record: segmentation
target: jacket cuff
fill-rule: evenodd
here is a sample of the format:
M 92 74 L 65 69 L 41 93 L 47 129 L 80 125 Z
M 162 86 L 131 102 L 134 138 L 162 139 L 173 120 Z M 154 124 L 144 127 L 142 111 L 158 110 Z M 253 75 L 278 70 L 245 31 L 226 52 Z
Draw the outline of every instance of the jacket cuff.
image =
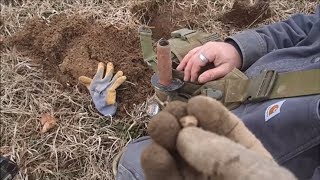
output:
M 237 44 L 241 51 L 242 57 L 242 65 L 241 70 L 245 70 L 251 66 L 254 62 L 264 55 L 267 54 L 267 47 L 266 43 L 260 35 L 255 31 L 251 30 L 247 30 L 226 38 L 225 42 L 226 41 L 228 41 L 232 40 Z

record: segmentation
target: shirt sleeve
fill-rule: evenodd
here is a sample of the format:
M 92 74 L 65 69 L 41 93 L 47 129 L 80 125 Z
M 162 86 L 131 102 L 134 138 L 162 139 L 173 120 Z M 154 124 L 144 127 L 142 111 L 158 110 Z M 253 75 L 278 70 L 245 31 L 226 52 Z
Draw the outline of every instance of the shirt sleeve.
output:
M 320 19 L 320 5 L 315 14 L 309 15 L 297 14 L 284 21 L 265 26 L 261 28 L 250 30 L 243 31 L 230 37 L 226 38 L 226 42 L 234 41 L 238 46 L 241 51 L 242 57 L 242 70 L 245 70 L 253 64 L 257 60 L 261 57 L 270 52 L 274 50 L 286 48 L 295 46 L 301 41 L 308 36 L 308 34 L 312 28 Z
M 320 178 L 320 166 L 318 166 L 314 171 L 314 173 L 311 179 L 309 180 L 319 180 Z

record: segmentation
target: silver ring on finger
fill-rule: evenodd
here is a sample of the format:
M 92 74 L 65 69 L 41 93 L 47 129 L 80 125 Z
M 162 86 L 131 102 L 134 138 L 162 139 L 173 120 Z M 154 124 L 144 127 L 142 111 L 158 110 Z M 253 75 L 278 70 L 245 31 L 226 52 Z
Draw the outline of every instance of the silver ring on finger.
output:
M 208 58 L 206 58 L 201 52 L 199 55 L 199 58 L 202 63 L 207 64 L 209 62 Z

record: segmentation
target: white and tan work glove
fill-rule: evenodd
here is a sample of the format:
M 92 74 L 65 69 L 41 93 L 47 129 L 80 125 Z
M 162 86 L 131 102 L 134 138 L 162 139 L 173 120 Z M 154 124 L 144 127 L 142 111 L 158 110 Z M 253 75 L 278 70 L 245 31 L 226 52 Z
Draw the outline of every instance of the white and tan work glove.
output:
M 116 112 L 117 108 L 116 97 L 116 89 L 126 80 L 126 76 L 123 76 L 123 71 L 118 71 L 113 77 L 114 70 L 114 66 L 110 61 L 107 65 L 107 66 L 106 70 L 105 67 L 104 63 L 100 62 L 98 65 L 98 68 L 96 73 L 92 80 L 91 78 L 85 76 L 81 76 L 79 77 L 79 81 L 87 87 L 89 91 L 94 103 L 96 108 L 99 112 L 105 116 L 113 116 Z
M 198 96 L 190 99 L 187 103 L 175 101 L 168 104 L 165 109 L 152 118 L 148 126 L 148 132 L 153 141 L 150 145 L 145 148 L 141 156 L 141 162 L 144 172 L 146 180 L 181 180 L 185 179 L 200 180 L 206 180 L 210 179 L 217 180 L 273 180 L 277 179 L 286 180 L 292 180 L 296 179 L 292 173 L 284 168 L 279 166 L 257 138 L 246 128 L 242 121 L 229 111 L 219 102 L 211 98 L 202 96 Z

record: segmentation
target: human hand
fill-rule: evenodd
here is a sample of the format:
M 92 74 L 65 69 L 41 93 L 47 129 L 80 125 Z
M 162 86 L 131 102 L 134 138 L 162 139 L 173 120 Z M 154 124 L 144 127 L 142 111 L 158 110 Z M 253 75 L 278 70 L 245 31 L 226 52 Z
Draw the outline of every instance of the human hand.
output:
M 147 180 L 158 180 L 166 179 L 171 180 L 194 179 L 198 180 L 207 179 L 214 179 L 237 180 L 244 179 L 253 180 L 257 179 L 270 180 L 276 179 L 291 180 L 296 179 L 292 173 L 284 168 L 280 167 L 272 158 L 268 151 L 264 148 L 260 141 L 246 128 L 242 121 L 225 108 L 221 103 L 211 98 L 199 96 L 190 99 L 188 103 L 176 101 L 169 103 L 164 110 L 157 114 L 150 122 L 148 126 L 148 132 L 153 141 L 143 152 L 141 158 L 141 162 L 144 173 Z
M 114 66 L 110 61 L 107 65 L 106 71 L 104 63 L 100 62 L 98 65 L 98 68 L 96 73 L 92 80 L 91 78 L 85 76 L 81 76 L 79 77 L 79 81 L 87 87 L 90 92 L 90 94 L 97 109 L 100 113 L 106 116 L 109 115 L 113 116 L 115 113 L 117 108 L 116 99 L 116 89 L 126 80 L 126 76 L 123 76 L 123 71 L 118 71 L 113 77 L 114 70 Z
M 184 57 L 180 63 L 177 68 L 178 71 L 184 71 L 184 81 L 188 81 L 195 82 L 197 78 L 200 83 L 203 83 L 220 78 L 232 71 L 232 69 L 236 68 L 240 69 L 242 62 L 240 55 L 234 46 L 228 43 L 224 42 L 209 42 L 201 46 L 197 47 L 192 50 Z M 198 77 L 200 69 L 208 63 L 214 64 L 215 68 L 210 69 L 204 72 Z M 201 61 L 200 54 L 201 54 L 208 60 Z

